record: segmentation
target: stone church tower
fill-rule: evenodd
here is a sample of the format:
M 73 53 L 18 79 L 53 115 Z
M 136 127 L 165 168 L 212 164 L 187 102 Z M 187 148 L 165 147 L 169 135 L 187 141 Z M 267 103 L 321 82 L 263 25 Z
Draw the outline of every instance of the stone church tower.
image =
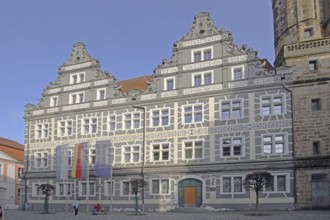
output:
M 286 89 L 292 93 L 294 138 L 295 174 L 295 183 L 296 187 L 295 198 L 295 202 L 299 208 L 322 208 L 329 207 L 330 157 L 330 41 L 330 0 L 272 0 L 274 22 L 275 48 L 276 57 L 275 61 L 275 65 L 278 69 L 291 67 L 294 82 L 290 85 L 283 85 Z

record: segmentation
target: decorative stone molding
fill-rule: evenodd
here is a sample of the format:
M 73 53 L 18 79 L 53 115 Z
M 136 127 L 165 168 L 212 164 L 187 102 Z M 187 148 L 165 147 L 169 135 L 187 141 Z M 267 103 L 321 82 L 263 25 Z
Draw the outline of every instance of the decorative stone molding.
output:
M 34 115 L 39 115 L 44 114 L 44 110 L 36 110 L 31 113 Z
M 69 91 L 73 90 L 86 88 L 91 86 L 91 83 L 82 83 L 84 84 L 79 84 L 70 86 L 64 87 L 64 91 Z
M 188 41 L 186 41 L 182 42 L 182 47 L 196 46 L 197 45 L 213 42 L 222 40 L 221 39 L 221 35 L 217 35 L 215 36 L 214 36 L 203 38 L 196 39 Z
M 173 91 L 162 92 L 161 94 L 161 98 L 164 98 L 176 96 L 178 95 L 178 91 L 177 90 L 173 90 Z
M 59 111 L 61 109 L 58 107 L 54 108 L 47 109 L 47 113 L 54 113 Z
M 227 84 L 228 88 L 235 88 L 244 87 L 248 86 L 248 80 L 239 80 L 241 81 L 232 82 L 228 82 Z
M 229 57 L 228 59 L 228 63 L 233 63 L 237 62 L 246 61 L 247 59 L 247 55 L 239 55 L 241 56 Z
M 104 85 L 108 83 L 108 79 L 104 79 L 104 80 L 95 81 L 94 84 L 96 86 Z
M 103 101 L 94 102 L 93 105 L 95 107 L 105 106 L 109 103 L 108 102 L 107 100 L 103 100 Z
M 66 106 L 63 107 L 63 111 L 74 110 L 78 109 L 89 108 L 90 106 L 90 104 L 88 103 L 85 103 L 83 104 L 74 105 Z
M 161 69 L 160 73 L 162 74 L 166 74 L 178 72 L 178 67 L 169 67 L 171 68 Z
M 113 99 L 111 103 L 114 104 L 122 104 L 127 102 L 127 98 L 120 98 L 118 99 Z
M 222 59 L 217 59 L 213 60 L 207 61 L 196 63 L 185 65 L 183 66 L 183 70 L 185 71 L 189 70 L 193 70 L 203 68 L 209 67 L 218 66 L 222 64 Z
M 61 88 L 53 88 L 55 89 L 50 89 L 48 90 L 48 94 L 52 94 L 57 93 L 61 91 Z
M 303 42 L 295 44 L 285 46 L 285 49 L 289 52 L 291 52 L 301 50 L 306 50 L 310 49 L 315 48 L 329 47 L 330 45 L 330 40 L 329 38 L 327 39 L 317 40 L 313 41 Z
M 154 94 L 141 95 L 141 100 L 149 100 L 156 99 L 157 98 L 157 94 L 154 93 Z
M 222 84 L 214 84 L 216 85 L 212 85 L 197 87 L 186 89 L 183 90 L 183 95 L 196 94 L 200 93 L 213 91 L 222 90 Z
M 263 78 L 257 78 L 253 80 L 254 84 L 254 85 L 269 84 L 274 83 L 275 81 L 274 77 L 265 77 Z
M 66 66 L 62 68 L 65 72 L 66 71 L 77 69 L 88 67 L 92 65 L 92 62 L 87 62 L 85 63 L 78 64 L 76 65 Z

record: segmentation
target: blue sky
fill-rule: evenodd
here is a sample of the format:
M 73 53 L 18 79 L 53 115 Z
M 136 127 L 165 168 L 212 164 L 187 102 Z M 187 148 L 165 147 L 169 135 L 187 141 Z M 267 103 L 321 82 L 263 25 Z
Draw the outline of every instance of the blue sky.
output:
M 172 45 L 189 31 L 195 15 L 200 12 L 209 12 L 214 23 L 219 28 L 223 28 L 233 33 L 235 43 L 239 46 L 246 44 L 259 52 L 259 58 L 267 58 L 272 64 L 274 60 L 272 9 L 270 0 L 47 0 L 0 0 L 0 136 L 24 144 L 24 106 L 29 103 L 37 105 L 43 90 L 49 82 L 55 81 L 58 73 L 58 67 L 68 59 L 74 43 L 79 41 L 85 43 L 89 54 L 100 61 L 102 69 L 112 73 L 120 80 L 146 75 L 151 75 L 154 69 L 164 58 L 169 59 L 172 53 Z

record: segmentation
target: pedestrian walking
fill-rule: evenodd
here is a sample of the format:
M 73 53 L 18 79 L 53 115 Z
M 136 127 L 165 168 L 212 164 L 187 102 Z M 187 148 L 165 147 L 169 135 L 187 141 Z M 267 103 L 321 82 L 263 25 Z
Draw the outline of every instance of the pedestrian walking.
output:
M 73 208 L 74 208 L 76 218 L 78 215 L 78 210 L 79 212 L 78 208 L 80 200 L 81 199 L 75 199 L 72 203 Z

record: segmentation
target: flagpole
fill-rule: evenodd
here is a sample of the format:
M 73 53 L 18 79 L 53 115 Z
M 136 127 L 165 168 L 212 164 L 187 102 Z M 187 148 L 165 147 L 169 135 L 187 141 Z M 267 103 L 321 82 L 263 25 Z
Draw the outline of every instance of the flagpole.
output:
M 88 186 L 86 194 L 87 196 L 86 200 L 87 204 L 87 212 L 89 212 L 89 192 L 90 188 L 89 175 L 89 148 L 86 149 L 88 149 L 87 156 L 88 160 L 87 161 L 87 182 Z

